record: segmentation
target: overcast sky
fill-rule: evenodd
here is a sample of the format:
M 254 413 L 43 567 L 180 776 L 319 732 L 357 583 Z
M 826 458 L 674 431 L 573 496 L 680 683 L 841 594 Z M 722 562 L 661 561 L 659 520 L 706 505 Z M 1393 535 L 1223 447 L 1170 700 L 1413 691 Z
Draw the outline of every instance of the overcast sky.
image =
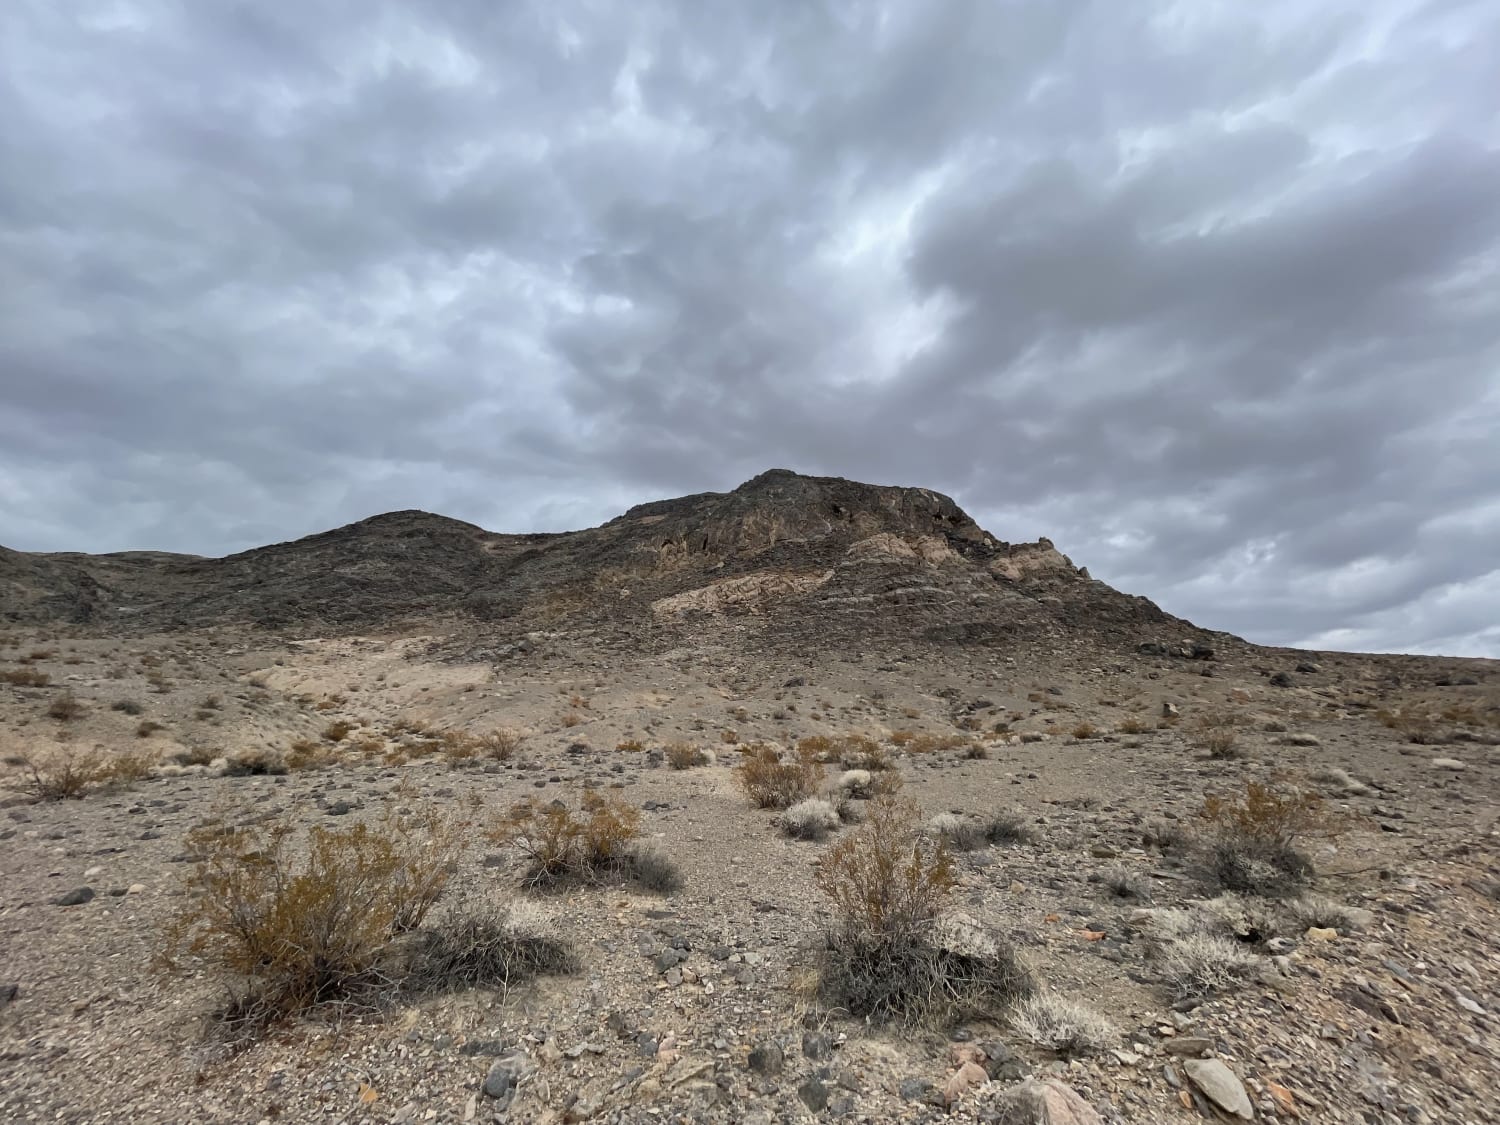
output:
M 1500 4 L 1490 0 L 1314 0 L 781 2 L 501 0 L 5 0 L 0 6 L 0 544 L 29 550 L 158 548 L 217 554 L 298 536 L 392 509 L 421 507 L 506 531 L 589 527 L 644 499 L 731 487 L 771 466 L 947 491 L 1002 540 L 1048 537 L 1096 576 L 1201 623 L 1269 643 L 1500 656 Z

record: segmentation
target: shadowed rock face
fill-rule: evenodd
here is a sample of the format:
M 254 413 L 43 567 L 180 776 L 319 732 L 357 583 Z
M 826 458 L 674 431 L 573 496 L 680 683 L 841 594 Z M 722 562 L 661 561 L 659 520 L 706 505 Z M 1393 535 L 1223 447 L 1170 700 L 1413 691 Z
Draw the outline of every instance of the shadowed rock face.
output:
M 837 646 L 885 635 L 947 643 L 991 644 L 1064 639 L 1080 630 L 1116 649 L 1164 626 L 1175 640 L 1202 635 L 1148 603 L 1091 581 L 1047 541 L 1014 545 L 995 540 L 948 497 L 925 489 L 879 486 L 771 469 L 729 493 L 704 493 L 639 505 L 598 528 L 558 534 L 506 535 L 421 511 L 392 512 L 306 538 L 217 559 L 143 552 L 106 555 L 26 554 L 0 549 L 0 618 L 12 621 L 60 621 L 130 632 L 240 623 L 271 628 L 366 629 L 442 619 L 486 633 L 558 628 L 597 630 L 602 639 L 665 640 L 675 631 L 732 626 L 746 642 L 762 631 L 800 643 Z

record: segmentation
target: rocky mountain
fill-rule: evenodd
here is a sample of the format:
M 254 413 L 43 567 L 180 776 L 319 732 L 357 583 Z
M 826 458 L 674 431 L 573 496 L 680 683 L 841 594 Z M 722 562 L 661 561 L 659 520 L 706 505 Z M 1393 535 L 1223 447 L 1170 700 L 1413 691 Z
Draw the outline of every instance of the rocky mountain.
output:
M 0 553 L 0 619 L 15 622 L 69 622 L 136 632 L 240 623 L 270 628 L 367 629 L 436 618 L 473 621 L 481 638 L 564 626 L 641 639 L 729 623 L 742 634 L 774 633 L 779 643 L 840 644 L 884 634 L 960 643 L 1036 642 L 1083 632 L 1113 647 L 1165 637 L 1172 644 L 1204 643 L 1202 633 L 1149 603 L 1092 580 L 1047 540 L 1010 545 L 987 533 L 949 497 L 921 488 L 885 487 L 771 469 L 728 493 L 704 493 L 639 505 L 597 528 L 558 534 L 499 534 L 420 510 L 388 513 L 321 534 L 219 558 L 136 552 L 100 555 Z

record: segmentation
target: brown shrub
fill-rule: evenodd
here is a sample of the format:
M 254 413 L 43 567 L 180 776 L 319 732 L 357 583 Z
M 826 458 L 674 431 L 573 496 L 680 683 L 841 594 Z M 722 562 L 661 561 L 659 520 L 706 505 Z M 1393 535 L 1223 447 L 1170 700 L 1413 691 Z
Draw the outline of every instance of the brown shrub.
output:
M 51 801 L 81 798 L 108 778 L 108 764 L 103 754 L 97 751 L 65 751 L 36 758 L 22 756 L 21 763 L 27 771 L 22 787 L 33 799 Z
M 585 721 L 583 717 L 575 712 L 570 712 L 563 715 L 560 720 L 560 724 L 565 728 L 571 728 L 581 724 Z
M 321 769 L 340 761 L 338 751 L 330 745 L 310 739 L 298 739 L 290 745 L 284 759 L 286 768 L 295 771 Z
M 1206 826 L 1205 838 L 1199 843 L 1205 881 L 1224 889 L 1252 894 L 1279 895 L 1295 890 L 1312 874 L 1312 863 L 1297 847 L 1298 838 L 1308 835 L 1335 835 L 1348 826 L 1348 819 L 1327 809 L 1321 796 L 1314 791 L 1297 789 L 1279 779 L 1284 788 L 1247 779 L 1243 793 L 1232 798 L 1208 794 L 1199 813 Z
M 639 834 L 641 811 L 618 798 L 587 792 L 581 800 L 581 815 L 575 816 L 561 800 L 542 805 L 531 797 L 517 804 L 488 833 L 493 841 L 515 845 L 528 860 L 527 882 L 534 886 L 552 884 L 569 877 L 591 877 L 607 871 L 620 871 L 626 867 L 632 844 Z
M 194 858 L 184 902 L 168 927 L 161 962 L 166 967 L 205 966 L 220 976 L 233 997 L 221 1015 L 239 1033 L 250 1038 L 275 1021 L 321 1004 L 357 1001 L 389 982 L 397 967 L 391 943 L 395 935 L 420 925 L 446 886 L 450 870 L 464 850 L 466 836 L 460 823 L 435 812 L 403 818 L 388 805 L 379 821 L 337 829 L 316 826 L 307 832 L 304 846 L 298 847 L 296 809 L 267 822 L 229 826 L 217 821 L 195 829 L 187 836 L 187 850 Z
M 741 764 L 735 771 L 737 783 L 758 807 L 784 809 L 802 800 L 815 795 L 824 777 L 824 771 L 815 754 L 800 747 L 784 759 L 773 747 L 761 743 L 747 748 Z
M 880 935 L 902 934 L 917 930 L 934 919 L 956 880 L 953 858 L 944 845 L 924 837 L 921 812 L 915 804 L 889 795 L 871 801 L 865 823 L 828 850 L 814 880 L 830 899 L 843 928 Z
M 1147 722 L 1138 716 L 1128 716 L 1117 725 L 1117 733 L 1129 735 L 1139 735 L 1147 732 L 1151 728 Z
M 1078 740 L 1089 740 L 1098 736 L 1099 732 L 1097 728 L 1090 722 L 1084 721 L 1075 725 L 1070 732 L 1073 737 Z
M 66 692 L 52 700 L 46 712 L 48 716 L 56 720 L 66 722 L 75 720 L 81 717 L 85 712 L 84 704 L 73 696 L 71 692 Z
M 28 668 L 0 670 L 0 683 L 23 687 L 43 687 L 50 684 L 50 674 Z
M 615 748 L 620 752 L 639 753 L 645 752 L 647 745 L 638 739 L 631 738 L 620 741 Z
M 667 763 L 672 769 L 683 770 L 708 764 L 709 758 L 703 750 L 694 744 L 679 741 L 668 744 L 663 748 Z
M 345 720 L 337 720 L 327 725 L 322 732 L 321 738 L 331 743 L 338 743 L 348 736 L 356 728 L 356 724 Z
M 143 720 L 136 728 L 135 734 L 139 738 L 146 738 L 165 728 L 162 723 L 152 720 Z

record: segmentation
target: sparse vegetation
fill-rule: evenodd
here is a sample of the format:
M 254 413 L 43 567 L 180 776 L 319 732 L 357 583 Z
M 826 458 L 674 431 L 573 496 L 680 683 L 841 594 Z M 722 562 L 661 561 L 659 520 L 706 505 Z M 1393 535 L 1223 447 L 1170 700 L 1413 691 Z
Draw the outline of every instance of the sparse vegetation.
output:
M 938 912 L 954 884 L 954 864 L 944 845 L 923 836 L 920 809 L 908 802 L 887 796 L 872 802 L 866 822 L 829 849 L 815 879 L 832 903 L 838 923 L 828 934 L 817 964 L 817 989 L 822 1002 L 874 1021 L 940 1026 L 971 1016 L 991 1018 L 1032 987 L 1030 978 L 1006 945 L 974 926 L 938 926 Z
M 745 793 L 758 807 L 784 809 L 816 794 L 824 776 L 824 771 L 814 752 L 802 747 L 784 757 L 772 747 L 762 744 L 746 748 L 743 761 L 735 771 L 736 781 Z
M 981 847 L 986 841 L 985 826 L 975 820 L 952 813 L 942 813 L 932 818 L 928 826 L 931 832 L 941 838 L 947 846 L 957 851 L 972 851 Z
M 1140 735 L 1148 732 L 1153 727 L 1140 717 L 1132 715 L 1128 716 L 1119 723 L 1116 728 L 1117 733 L 1128 735 Z
M 65 693 L 53 699 L 47 709 L 47 714 L 50 718 L 63 722 L 73 721 L 81 717 L 85 712 L 85 705 L 70 692 Z
M 322 732 L 321 737 L 326 741 L 332 743 L 339 743 L 350 734 L 356 728 L 354 723 L 344 720 L 338 720 L 328 724 Z
M 1181 998 L 1202 997 L 1225 991 L 1242 983 L 1259 972 L 1260 958 L 1232 939 L 1215 934 L 1199 932 L 1169 939 L 1158 953 L 1158 964 L 1163 977 Z
M 667 744 L 664 748 L 666 762 L 673 770 L 682 770 L 710 764 L 714 760 L 709 752 L 691 743 L 679 741 Z
M 26 667 L 0 670 L 0 683 L 21 687 L 44 687 L 50 685 L 51 679 L 50 674 Z
M 512 902 L 501 905 L 465 903 L 443 912 L 430 928 L 421 931 L 407 971 L 404 990 L 418 995 L 462 991 L 480 988 L 506 991 L 513 986 L 543 975 L 562 975 L 577 972 L 581 964 L 571 944 L 554 936 L 554 928 L 532 903 Z
M 1019 1036 L 1035 1046 L 1067 1058 L 1096 1054 L 1119 1043 L 1120 1032 L 1108 1019 L 1085 1004 L 1049 992 L 1041 991 L 1022 999 L 1011 1019 L 1011 1027 Z
M 1241 795 L 1231 798 L 1209 794 L 1199 814 L 1206 826 L 1206 836 L 1200 843 L 1203 873 L 1210 884 L 1231 891 L 1281 897 L 1301 886 L 1312 874 L 1312 862 L 1297 846 L 1298 837 L 1305 834 L 1333 835 L 1343 827 L 1344 819 L 1329 812 L 1319 794 L 1286 786 L 1283 790 L 1249 779 Z
M 108 774 L 108 764 L 103 754 L 98 751 L 63 751 L 49 755 L 34 757 L 22 756 L 21 761 L 26 771 L 22 789 L 35 800 L 48 801 L 80 799 L 105 780 Z
M 135 733 L 137 738 L 147 738 L 160 731 L 165 729 L 165 725 L 153 720 L 145 720 L 136 726 Z
M 543 804 L 531 798 L 518 803 L 490 830 L 490 839 L 515 846 L 528 861 L 524 881 L 530 887 L 550 887 L 569 879 L 595 879 L 608 876 L 634 878 L 649 890 L 675 889 L 680 880 L 673 865 L 661 854 L 638 846 L 641 811 L 616 797 L 589 791 L 582 796 L 580 814 L 575 815 L 561 800 Z
M 1106 870 L 1099 875 L 1100 882 L 1110 897 L 1124 901 L 1137 902 L 1148 902 L 1151 897 L 1150 883 L 1143 875 L 1124 867 L 1115 867 Z
M 463 851 L 466 834 L 460 824 L 435 812 L 403 817 L 388 807 L 378 821 L 337 829 L 313 827 L 299 848 L 295 810 L 265 822 L 234 825 L 212 820 L 189 833 L 186 848 L 194 858 L 184 902 L 168 929 L 161 962 L 167 967 L 203 966 L 216 974 L 231 995 L 219 1018 L 237 1038 L 251 1039 L 274 1022 L 324 1004 L 376 1004 L 402 972 L 395 936 L 420 926 L 447 884 L 449 867 Z
M 144 708 L 138 701 L 131 699 L 122 699 L 116 701 L 111 704 L 111 710 L 125 714 L 133 717 L 142 714 Z
M 984 828 L 984 835 L 988 842 L 995 845 L 1005 845 L 1025 843 L 1033 843 L 1036 839 L 1036 832 L 1023 815 L 1014 811 L 1001 811 L 991 816 Z
M 841 819 L 834 805 L 827 800 L 815 797 L 803 800 L 789 807 L 780 818 L 781 829 L 786 835 L 803 840 L 821 840 L 840 825 Z

